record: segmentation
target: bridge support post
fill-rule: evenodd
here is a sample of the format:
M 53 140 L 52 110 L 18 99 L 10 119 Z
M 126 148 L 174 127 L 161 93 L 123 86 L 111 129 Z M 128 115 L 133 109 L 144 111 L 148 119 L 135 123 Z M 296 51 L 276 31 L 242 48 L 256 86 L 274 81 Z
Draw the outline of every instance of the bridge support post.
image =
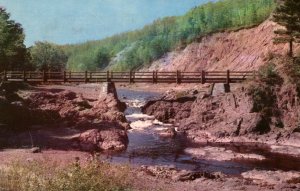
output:
M 107 70 L 106 77 L 106 82 L 110 82 L 110 75 L 109 77 L 110 72 L 108 71 Z
M 105 82 L 101 84 L 102 86 L 100 92 L 99 98 L 101 98 L 107 96 L 109 94 L 114 94 L 112 95 L 116 98 L 118 97 L 117 94 L 116 88 L 114 83 L 112 82 Z
M 46 83 L 47 82 L 47 78 L 46 73 L 43 69 L 43 82 Z
M 24 82 L 28 81 L 26 79 L 26 71 L 24 69 L 23 74 L 23 82 Z
M 230 84 L 230 71 L 228 69 L 226 72 L 226 84 Z
M 130 70 L 129 75 L 129 83 L 132 84 L 133 82 L 133 75 L 131 74 L 133 74 L 132 71 L 133 70 Z
M 225 93 L 229 93 L 230 91 L 230 72 L 231 71 L 227 70 L 226 75 L 226 83 L 224 85 L 224 91 Z
M 5 69 L 4 72 L 3 81 L 7 81 L 7 71 Z
M 88 73 L 89 72 L 85 71 L 85 83 L 88 83 Z
M 179 84 L 181 83 L 181 74 L 179 70 L 177 70 L 176 73 L 176 83 Z
M 205 77 L 206 73 L 203 69 L 201 72 L 201 83 L 204 84 L 206 83 L 206 75 Z
M 63 82 L 66 83 L 67 81 L 66 75 L 66 71 L 63 71 Z
M 226 84 L 228 83 L 224 84 L 224 91 L 225 93 L 229 93 L 230 91 L 230 84 Z
M 152 82 L 154 85 L 155 81 L 155 71 L 153 71 L 152 74 Z
M 51 79 L 52 75 L 51 74 L 51 70 L 48 70 L 48 75 L 47 80 Z

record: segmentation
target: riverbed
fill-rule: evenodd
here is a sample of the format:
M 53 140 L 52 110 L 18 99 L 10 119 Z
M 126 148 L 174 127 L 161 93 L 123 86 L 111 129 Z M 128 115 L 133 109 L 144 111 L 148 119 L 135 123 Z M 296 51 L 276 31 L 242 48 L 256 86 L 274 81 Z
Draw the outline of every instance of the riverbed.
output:
M 287 171 L 300 171 L 300 159 L 298 158 L 282 154 L 272 153 L 268 145 L 251 143 L 247 144 L 243 143 L 214 143 L 196 144 L 186 140 L 184 135 L 179 134 L 174 138 L 169 138 L 160 135 L 166 130 L 174 125 L 172 124 L 165 124 L 158 121 L 152 116 L 142 114 L 141 107 L 149 100 L 159 97 L 159 93 L 137 91 L 122 89 L 118 89 L 118 95 L 120 100 L 126 102 L 127 106 L 125 113 L 132 129 L 128 131 L 129 145 L 125 151 L 118 153 L 106 153 L 101 156 L 112 163 L 123 163 L 138 166 L 145 165 L 154 166 L 161 166 L 185 170 L 213 172 L 221 172 L 228 175 L 239 176 L 241 173 L 253 170 L 270 170 L 274 171 L 278 170 Z

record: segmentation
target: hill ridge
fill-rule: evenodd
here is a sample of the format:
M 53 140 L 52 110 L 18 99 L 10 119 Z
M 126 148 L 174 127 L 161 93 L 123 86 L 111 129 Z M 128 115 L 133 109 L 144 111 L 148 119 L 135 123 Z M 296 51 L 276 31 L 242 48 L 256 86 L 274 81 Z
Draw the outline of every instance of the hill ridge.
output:
M 207 70 L 228 70 L 226 69 L 235 70 L 256 70 L 272 57 L 277 54 L 284 55 L 288 52 L 288 45 L 282 44 L 277 45 L 273 44 L 273 38 L 275 37 L 274 30 L 281 27 L 268 19 L 268 20 L 257 26 L 249 29 L 242 29 L 237 31 L 221 32 L 209 35 L 204 37 L 201 42 L 195 42 L 187 46 L 185 49 L 168 53 L 162 58 L 152 63 L 150 67 L 145 67 L 141 70 L 163 70 L 167 71 L 176 70 L 188 71 Z M 296 45 L 296 52 L 300 50 L 300 46 Z

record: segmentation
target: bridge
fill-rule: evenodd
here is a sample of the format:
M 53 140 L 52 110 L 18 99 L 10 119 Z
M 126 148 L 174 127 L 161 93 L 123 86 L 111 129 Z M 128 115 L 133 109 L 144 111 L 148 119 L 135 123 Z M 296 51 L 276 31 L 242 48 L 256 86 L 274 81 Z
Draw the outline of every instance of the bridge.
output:
M 175 83 L 179 84 L 184 83 L 199 83 L 203 84 L 208 83 L 222 83 L 226 84 L 235 83 L 240 83 L 246 80 L 254 79 L 256 75 L 256 71 L 207 71 L 191 72 L 181 71 L 177 70 L 172 72 L 155 71 L 149 72 L 134 71 L 124 72 L 118 72 L 110 71 L 104 72 L 90 71 L 78 72 L 64 71 L 60 72 L 42 71 L 5 71 L 0 74 L 0 78 L 4 81 L 20 81 L 38 83 L 99 83 L 103 82 L 124 83 Z

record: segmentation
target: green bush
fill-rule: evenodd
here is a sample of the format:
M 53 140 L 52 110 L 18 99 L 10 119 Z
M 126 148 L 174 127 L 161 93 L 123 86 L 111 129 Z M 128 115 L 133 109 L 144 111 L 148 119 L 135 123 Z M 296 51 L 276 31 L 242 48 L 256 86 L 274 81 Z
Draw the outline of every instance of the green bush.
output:
M 298 97 L 300 97 L 300 58 L 295 58 L 283 57 L 278 60 L 282 63 L 281 76 L 285 77 L 284 78 L 286 83 L 295 84 L 298 93 Z
M 281 84 L 283 81 L 279 74 L 278 73 L 276 69 L 276 68 L 275 64 L 271 63 L 270 63 L 263 65 L 259 70 L 259 79 L 267 84 L 273 86 L 271 85 Z
M 248 89 L 248 95 L 252 96 L 253 104 L 252 112 L 262 112 L 269 115 L 270 117 L 270 111 L 274 104 L 276 100 L 275 99 L 271 87 L 263 85 L 262 83 L 258 84 L 255 84 L 251 85 Z

